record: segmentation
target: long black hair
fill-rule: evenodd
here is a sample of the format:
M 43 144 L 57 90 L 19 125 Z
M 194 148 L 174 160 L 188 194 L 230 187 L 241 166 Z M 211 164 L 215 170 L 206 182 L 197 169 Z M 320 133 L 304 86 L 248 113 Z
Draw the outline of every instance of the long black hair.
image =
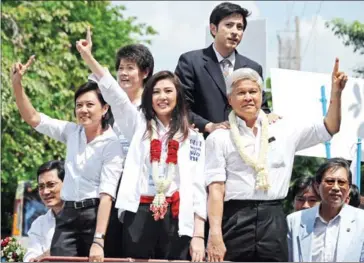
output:
M 143 91 L 142 95 L 142 99 L 140 108 L 144 115 L 147 121 L 147 129 L 145 135 L 149 134 L 148 135 L 150 139 L 152 132 L 151 120 L 154 119 L 155 121 L 157 117 L 152 105 L 153 105 L 152 98 L 155 85 L 160 81 L 166 79 L 171 81 L 174 85 L 176 89 L 176 105 L 172 112 L 171 117 L 170 129 L 167 134 L 168 136 L 168 140 L 171 140 L 175 134 L 179 131 L 182 133 L 184 141 L 188 136 L 189 130 L 188 115 L 187 104 L 185 99 L 182 85 L 178 77 L 173 73 L 169 71 L 160 71 L 152 76 L 147 82 Z

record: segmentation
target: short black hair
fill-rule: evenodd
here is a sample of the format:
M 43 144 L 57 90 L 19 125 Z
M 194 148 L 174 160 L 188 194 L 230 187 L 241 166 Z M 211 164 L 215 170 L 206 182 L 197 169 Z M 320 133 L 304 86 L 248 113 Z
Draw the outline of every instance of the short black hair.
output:
M 102 95 L 97 83 L 91 80 L 89 80 L 89 81 L 80 86 L 76 91 L 74 97 L 74 101 L 75 105 L 76 105 L 76 101 L 78 97 L 85 93 L 92 91 L 95 91 L 97 95 L 98 99 L 102 106 L 103 106 L 107 104 Z M 101 124 L 103 129 L 104 129 L 109 125 L 113 125 L 114 120 L 113 116 L 110 105 L 108 109 L 108 110 L 104 116 L 102 117 Z M 75 108 L 74 112 L 76 116 L 76 107 Z
M 314 186 L 315 178 L 314 176 L 307 175 L 303 175 L 299 177 L 290 188 L 289 193 L 290 193 L 290 197 L 293 199 L 298 195 L 307 191 L 311 188 L 314 193 L 319 197 L 320 197 L 316 190 Z
M 349 205 L 350 205 L 354 207 L 359 207 L 361 203 L 360 197 L 360 193 L 358 187 L 354 184 L 352 184 L 350 188 L 350 200 Z
M 215 7 L 212 12 L 210 16 L 210 24 L 214 24 L 217 28 L 220 22 L 220 21 L 229 16 L 233 14 L 240 14 L 243 18 L 243 28 L 244 32 L 247 26 L 247 17 L 249 17 L 251 13 L 246 9 L 241 7 L 240 5 L 235 4 L 228 2 L 223 2 Z
M 64 163 L 63 161 L 55 160 L 51 160 L 53 161 L 49 161 L 43 164 L 38 168 L 37 175 L 37 179 L 39 182 L 39 176 L 44 173 L 55 169 L 57 170 L 57 174 L 60 180 L 62 181 L 64 180 L 65 172 L 64 167 Z
M 352 183 L 352 175 L 349 164 L 345 159 L 341 158 L 332 158 L 330 159 L 329 159 L 319 167 L 316 173 L 315 178 L 315 180 L 319 185 L 322 181 L 322 179 L 325 173 L 329 170 L 333 170 L 334 172 L 338 169 L 340 168 L 344 168 L 347 172 L 348 176 L 348 181 L 350 186 Z
M 148 70 L 149 72 L 147 77 L 143 80 L 144 84 L 146 83 L 153 74 L 154 66 L 154 59 L 149 49 L 145 46 L 141 44 L 132 44 L 121 47 L 117 52 L 116 55 L 115 67 L 115 70 L 118 71 L 120 65 L 120 61 L 123 59 L 136 63 L 139 69 L 144 72 Z

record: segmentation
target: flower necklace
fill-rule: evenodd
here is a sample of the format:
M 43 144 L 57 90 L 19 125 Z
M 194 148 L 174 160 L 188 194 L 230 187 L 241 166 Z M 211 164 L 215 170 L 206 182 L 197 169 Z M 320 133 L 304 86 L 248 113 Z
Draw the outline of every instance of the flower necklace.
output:
M 156 194 L 151 205 L 150 204 L 150 209 L 153 213 L 154 220 L 157 221 L 160 219 L 163 219 L 167 211 L 168 206 L 168 202 L 166 200 L 165 192 L 169 187 L 175 177 L 176 173 L 176 168 L 178 157 L 177 153 L 179 148 L 179 143 L 176 139 L 179 133 L 177 132 L 173 137 L 173 139 L 168 142 L 168 149 L 166 162 L 168 165 L 167 174 L 167 178 L 159 178 L 159 165 L 161 157 L 161 153 L 162 143 L 158 138 L 157 131 L 157 127 L 156 123 L 154 119 L 151 120 L 152 132 L 150 148 L 150 159 L 152 167 L 152 176 L 155 186 L 156 190 Z
M 244 152 L 244 141 L 242 136 L 240 135 L 237 123 L 235 111 L 231 111 L 229 115 L 229 121 L 231 129 L 232 138 L 234 143 L 238 150 L 239 154 L 244 162 L 255 170 L 257 174 L 256 179 L 256 190 L 268 190 L 270 186 L 267 179 L 268 173 L 266 165 L 266 161 L 268 148 L 268 124 L 269 126 L 268 120 L 264 112 L 260 111 L 260 114 L 262 118 L 262 130 L 260 140 L 261 145 L 258 158 L 259 159 L 255 160 Z

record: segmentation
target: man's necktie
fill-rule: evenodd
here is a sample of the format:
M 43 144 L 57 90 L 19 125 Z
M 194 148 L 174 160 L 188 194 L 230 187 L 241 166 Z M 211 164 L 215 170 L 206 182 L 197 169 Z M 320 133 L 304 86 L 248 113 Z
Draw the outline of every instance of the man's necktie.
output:
M 230 68 L 231 64 L 230 60 L 226 58 L 227 59 L 223 59 L 220 63 L 222 64 L 224 79 L 225 77 L 225 80 L 230 73 Z

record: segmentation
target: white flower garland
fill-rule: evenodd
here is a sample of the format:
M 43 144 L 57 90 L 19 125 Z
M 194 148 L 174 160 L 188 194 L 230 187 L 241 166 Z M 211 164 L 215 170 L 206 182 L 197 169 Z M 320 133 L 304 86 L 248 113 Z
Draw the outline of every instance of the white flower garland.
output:
M 244 141 L 242 136 L 240 135 L 236 119 L 237 117 L 234 111 L 229 114 L 229 118 L 230 128 L 232 136 L 233 141 L 238 150 L 239 154 L 244 162 L 255 170 L 257 174 L 256 179 L 256 190 L 262 190 L 267 191 L 270 187 L 267 179 L 268 171 L 266 165 L 267 156 L 268 148 L 268 129 L 269 123 L 266 114 L 261 110 L 259 114 L 261 115 L 262 123 L 262 130 L 260 140 L 260 149 L 258 159 L 259 160 L 255 160 L 244 152 Z
M 176 165 L 173 163 L 169 163 L 168 166 L 167 173 L 167 177 L 165 178 L 159 178 L 159 163 L 158 161 L 154 161 L 151 163 L 152 167 L 152 177 L 155 185 L 156 193 L 155 197 L 153 201 L 153 205 L 159 206 L 164 204 L 166 200 L 166 198 L 165 193 L 171 184 L 174 179 L 176 175 Z M 151 120 L 152 131 L 151 142 L 154 138 L 155 139 L 159 140 L 157 131 L 157 127 L 156 123 L 154 119 Z M 178 132 L 174 135 L 173 139 L 177 141 L 177 137 L 179 133 Z

